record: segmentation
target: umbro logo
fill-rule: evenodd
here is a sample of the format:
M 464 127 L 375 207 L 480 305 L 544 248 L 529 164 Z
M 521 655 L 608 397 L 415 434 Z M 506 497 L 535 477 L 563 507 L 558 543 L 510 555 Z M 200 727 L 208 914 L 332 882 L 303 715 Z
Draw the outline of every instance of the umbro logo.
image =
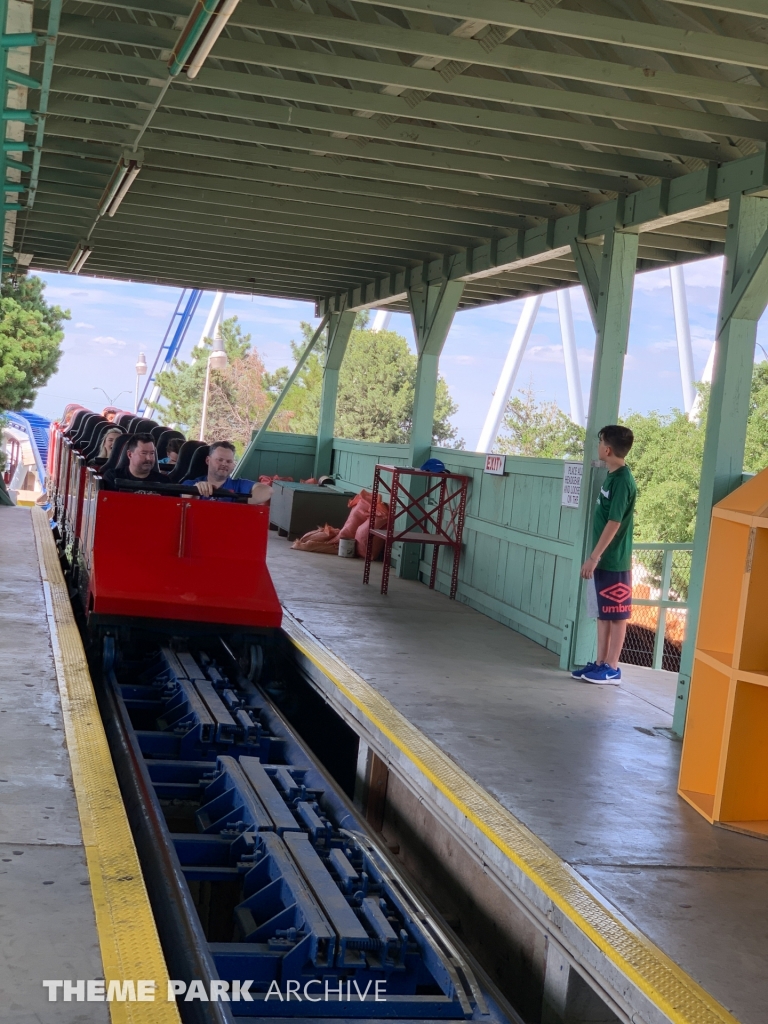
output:
M 624 602 L 632 596 L 632 591 L 630 586 L 623 582 L 619 582 L 603 590 L 599 591 L 600 596 L 610 601 L 620 604 Z

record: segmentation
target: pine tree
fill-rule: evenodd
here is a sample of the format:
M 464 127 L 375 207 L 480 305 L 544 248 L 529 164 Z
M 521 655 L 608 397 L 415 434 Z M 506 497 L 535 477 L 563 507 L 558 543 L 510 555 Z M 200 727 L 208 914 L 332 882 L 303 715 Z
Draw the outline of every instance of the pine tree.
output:
M 21 410 L 31 408 L 36 398 L 38 390 L 45 385 L 57 369 L 61 354 L 61 345 L 64 337 L 63 322 L 71 317 L 69 312 L 48 304 L 43 297 L 44 284 L 38 277 L 21 277 L 16 285 L 7 280 L 0 291 L 0 410 Z

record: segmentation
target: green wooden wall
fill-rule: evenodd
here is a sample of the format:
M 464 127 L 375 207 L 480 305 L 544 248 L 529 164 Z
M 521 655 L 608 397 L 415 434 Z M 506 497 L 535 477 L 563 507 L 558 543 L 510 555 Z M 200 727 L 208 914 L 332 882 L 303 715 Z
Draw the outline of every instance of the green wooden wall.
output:
M 485 455 L 433 447 L 431 456 L 442 460 L 450 471 L 471 476 L 457 599 L 520 632 L 558 653 L 566 611 L 578 511 L 561 506 L 563 463 L 559 460 L 506 457 L 507 476 L 501 477 L 484 474 Z M 379 445 L 336 438 L 334 442 L 333 472 L 349 488 L 371 487 L 375 463 L 408 465 L 408 445 Z M 440 554 L 437 588 L 448 593 L 451 553 L 443 549 Z M 430 562 L 421 562 L 421 579 L 428 583 Z M 431 549 L 426 549 L 427 558 L 431 560 Z
M 471 476 L 457 599 L 520 632 L 553 651 L 559 652 L 566 610 L 578 511 L 561 506 L 563 463 L 559 460 L 507 457 L 505 477 L 483 474 L 484 455 L 434 447 L 431 455 L 444 461 L 449 471 Z M 252 479 L 267 473 L 306 479 L 312 474 L 315 437 L 269 432 L 261 442 L 259 452 L 253 453 L 239 474 Z M 376 463 L 408 465 L 408 445 L 378 444 L 335 438 L 333 444 L 333 472 L 340 485 L 354 490 L 371 487 Z M 440 555 L 437 589 L 448 593 L 451 553 L 443 550 Z M 428 583 L 430 562 L 421 561 L 421 580 Z
M 250 451 L 238 466 L 238 476 L 256 481 L 262 475 L 290 477 L 297 481 L 310 478 L 313 474 L 317 438 L 313 435 L 303 435 L 269 431 L 261 438 L 258 451 Z

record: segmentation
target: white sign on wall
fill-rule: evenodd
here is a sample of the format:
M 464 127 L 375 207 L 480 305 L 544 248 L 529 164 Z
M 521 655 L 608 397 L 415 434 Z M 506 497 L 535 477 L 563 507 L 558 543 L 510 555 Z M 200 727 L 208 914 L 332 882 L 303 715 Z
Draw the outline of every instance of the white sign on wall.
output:
M 583 464 L 580 462 L 565 462 L 561 502 L 562 506 L 573 508 L 579 508 L 579 499 L 583 470 Z
M 506 455 L 488 454 L 486 458 L 484 470 L 485 474 L 500 475 L 504 476 L 505 470 Z

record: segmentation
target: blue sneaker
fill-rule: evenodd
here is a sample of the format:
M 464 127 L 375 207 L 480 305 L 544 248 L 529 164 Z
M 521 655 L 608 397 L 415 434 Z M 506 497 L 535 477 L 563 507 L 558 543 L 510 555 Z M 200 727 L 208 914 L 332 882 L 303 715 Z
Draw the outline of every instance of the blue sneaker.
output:
M 597 662 L 591 662 L 581 668 L 574 669 L 571 673 L 571 676 L 576 679 L 581 679 L 585 673 L 593 671 L 599 667 Z
M 582 681 L 590 683 L 616 685 L 620 683 L 621 679 L 621 672 L 619 668 L 615 669 L 604 663 L 585 673 L 581 677 Z

